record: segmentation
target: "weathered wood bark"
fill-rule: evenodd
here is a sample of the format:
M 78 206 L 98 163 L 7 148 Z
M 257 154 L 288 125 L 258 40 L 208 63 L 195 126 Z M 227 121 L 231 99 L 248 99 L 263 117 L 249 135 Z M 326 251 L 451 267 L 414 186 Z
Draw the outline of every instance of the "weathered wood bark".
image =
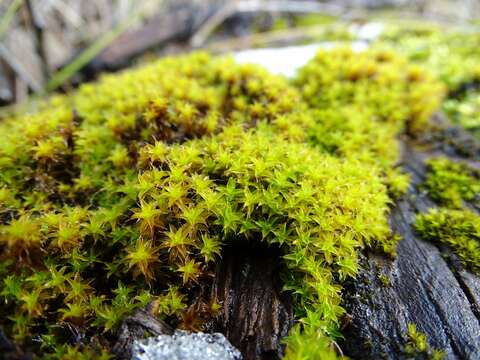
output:
M 133 315 L 128 317 L 123 321 L 118 334 L 118 338 L 112 350 L 116 355 L 118 359 L 130 360 L 132 356 L 133 344 L 135 340 L 142 339 L 149 336 L 168 335 L 173 334 L 173 331 L 169 325 L 153 316 L 146 310 L 137 310 Z
M 7 338 L 2 328 L 0 326 L 0 359 L 7 360 L 29 360 L 33 359 L 33 354 L 26 354 L 14 344 L 11 340 Z
M 347 311 L 351 316 L 351 321 L 344 333 L 346 339 L 341 345 L 346 354 L 355 359 L 405 359 L 403 349 L 406 342 L 407 324 L 414 323 L 421 332 L 425 333 L 431 346 L 446 350 L 446 359 L 480 359 L 480 278 L 460 268 L 454 255 L 446 249 L 421 240 L 412 228 L 416 213 L 425 211 L 434 205 L 419 186 L 424 179 L 425 173 L 424 159 L 429 156 L 443 154 L 454 156 L 462 155 L 466 148 L 472 155 L 477 154 L 480 147 L 461 130 L 450 127 L 442 130 L 444 134 L 457 134 L 442 143 L 439 136 L 429 152 L 418 151 L 411 142 L 406 142 L 403 160 L 404 169 L 411 174 L 412 184 L 409 193 L 396 204 L 391 215 L 391 227 L 403 237 L 398 246 L 398 256 L 393 262 L 367 251 L 362 260 L 362 270 L 358 278 L 350 283 L 345 294 L 345 304 Z M 478 165 L 478 157 L 466 161 Z M 391 284 L 385 283 L 385 275 Z
M 281 339 L 286 336 L 293 323 L 293 314 L 291 300 L 287 294 L 281 292 L 282 284 L 279 276 L 282 264 L 279 248 L 247 244 L 235 244 L 227 248 L 220 263 L 217 267 L 212 294 L 223 306 L 222 311 L 216 322 L 213 330 L 223 333 L 235 347 L 241 351 L 245 360 L 270 360 L 281 358 L 283 350 Z

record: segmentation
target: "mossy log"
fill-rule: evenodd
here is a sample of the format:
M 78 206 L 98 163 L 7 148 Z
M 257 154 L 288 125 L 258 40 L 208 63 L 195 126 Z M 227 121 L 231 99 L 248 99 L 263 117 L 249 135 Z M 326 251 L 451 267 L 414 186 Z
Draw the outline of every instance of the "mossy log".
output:
M 446 359 L 480 359 L 480 278 L 462 268 L 453 254 L 447 250 L 421 240 L 412 228 L 416 213 L 423 212 L 434 205 L 420 188 L 426 172 L 424 160 L 429 157 L 441 154 L 456 157 L 475 165 L 480 145 L 460 128 L 447 126 L 444 118 L 436 116 L 433 120 L 438 127 L 431 138 L 422 140 L 429 143 L 429 151 L 420 151 L 413 141 L 404 142 L 403 167 L 411 175 L 412 183 L 409 193 L 397 202 L 391 213 L 391 227 L 403 238 L 398 245 L 397 256 L 394 261 L 368 251 L 362 258 L 362 270 L 356 280 L 350 282 L 345 290 L 345 305 L 349 321 L 344 332 L 345 340 L 339 345 L 344 354 L 355 359 L 397 359 L 408 358 L 404 352 L 408 323 L 415 323 L 420 332 L 426 333 L 430 346 L 446 351 Z M 212 292 L 224 305 L 214 329 L 225 334 L 230 341 L 241 350 L 246 360 L 280 359 L 282 353 L 281 338 L 286 335 L 293 322 L 291 300 L 280 292 L 279 261 L 281 255 L 277 249 L 258 247 L 254 248 L 231 246 L 225 253 L 217 269 Z
M 370 246 L 392 256 L 398 238 L 391 233 L 391 226 L 406 238 L 395 261 L 384 266 L 394 266 L 423 253 L 417 249 L 405 253 L 411 233 L 411 218 L 422 202 L 406 197 L 398 203 L 389 225 L 388 216 L 394 194 L 403 194 L 410 182 L 396 166 L 400 152 L 397 139 L 405 130 L 413 134 L 424 128 L 433 111 L 440 105 L 442 86 L 413 66 L 405 72 L 406 61 L 387 51 L 355 53 L 347 48 L 321 52 L 302 70 L 296 82 L 309 104 L 303 103 L 296 88 L 256 67 L 235 65 L 231 59 L 211 59 L 205 53 L 161 60 L 158 64 L 102 79 L 98 84 L 83 86 L 72 100 L 60 97 L 52 100 L 59 108 L 5 123 L 2 162 L 7 174 L 2 196 L 6 203 L 2 235 L 3 255 L 12 261 L 3 267 L 6 331 L 30 347 L 29 341 L 43 335 L 38 346 L 30 346 L 39 354 L 50 352 L 63 359 L 69 353 L 89 358 L 109 354 L 116 342 L 116 353 L 126 357 L 133 338 L 166 332 L 155 316 L 173 327 L 193 331 L 222 331 L 247 359 L 274 359 L 282 357 L 282 340 L 288 332 L 286 359 L 337 359 L 336 352 L 359 358 L 383 356 L 393 358 L 402 357 L 402 329 L 414 316 L 433 317 L 418 305 L 410 310 L 397 301 L 400 295 L 396 291 L 381 299 L 383 306 L 365 308 L 366 317 L 379 317 L 379 327 L 395 326 L 399 341 L 390 336 L 385 340 L 393 350 L 358 346 L 378 339 L 362 338 L 363 309 L 354 309 L 357 294 L 373 262 L 367 253 L 363 272 L 359 275 L 357 251 Z M 459 299 L 430 295 L 438 275 L 442 280 L 439 291 L 449 286 L 441 268 L 426 265 L 414 271 L 422 258 L 400 268 L 407 274 L 397 281 L 405 294 L 418 296 L 417 300 L 436 311 L 454 302 L 451 311 L 465 310 Z M 339 322 L 350 317 L 360 330 L 339 346 Z M 434 138 L 437 153 L 470 152 L 460 141 L 445 144 Z M 476 343 L 474 327 L 468 339 L 446 350 L 449 355 Z M 407 142 L 406 164 L 424 156 Z M 364 295 L 374 294 L 391 283 L 386 274 L 379 274 L 380 283 Z M 426 272 L 430 277 L 424 293 L 414 287 Z M 19 262 L 25 264 L 35 274 L 14 274 Z M 283 287 L 295 295 L 295 327 L 290 331 L 293 321 L 292 302 Z M 423 162 L 413 162 L 410 170 L 421 177 Z M 42 197 L 15 198 L 26 191 L 25 178 L 30 192 Z M 354 106 L 350 104 L 353 84 L 359 84 Z M 407 331 L 427 342 L 412 324 Z M 42 260 L 46 271 L 36 272 L 37 261 Z M 320 118 L 310 117 L 309 107 L 318 110 Z M 350 291 L 343 285 L 348 278 L 354 278 Z M 462 313 L 456 324 L 472 320 Z M 435 332 L 445 328 L 445 321 L 434 325 Z M 464 338 L 463 325 L 445 332 L 459 331 Z M 327 83 L 314 77 L 328 73 Z M 190 91 L 194 105 L 183 99 Z M 235 105 L 239 95 L 249 99 Z M 138 91 L 139 101 L 128 101 Z M 35 255 L 43 251 L 54 258 Z M 78 115 L 71 114 L 71 100 Z M 335 85 L 336 73 L 343 81 Z M 411 188 L 415 195 L 418 178 Z M 347 341 L 355 342 L 350 352 Z M 158 96 L 159 89 L 170 95 Z M 204 103 L 205 93 L 212 100 Z
M 412 182 L 409 193 L 397 202 L 391 214 L 391 226 L 402 238 L 398 245 L 396 259 L 391 261 L 367 251 L 362 260 L 362 270 L 357 278 L 347 286 L 344 299 L 346 309 L 351 319 L 344 332 L 345 340 L 341 346 L 347 356 L 356 359 L 397 359 L 408 358 L 403 351 L 406 343 L 407 325 L 413 322 L 420 331 L 426 334 L 430 346 L 445 350 L 447 359 L 480 359 L 480 278 L 462 268 L 457 258 L 447 249 L 422 241 L 412 228 L 416 213 L 423 212 L 435 205 L 420 188 L 426 173 L 424 160 L 429 157 L 441 154 L 469 162 L 471 165 L 478 166 L 478 143 L 458 128 L 444 126 L 437 134 L 429 151 L 420 151 L 410 140 L 405 143 L 403 155 L 403 167 L 411 176 Z M 445 126 L 445 122 L 440 116 L 433 120 Z M 469 153 L 473 158 L 464 157 Z
M 446 359 L 480 359 L 480 278 L 464 269 L 453 254 L 446 249 L 421 240 L 412 227 L 416 213 L 422 213 L 435 205 L 421 188 L 426 172 L 424 161 L 429 157 L 442 154 L 478 166 L 479 143 L 460 129 L 449 125 L 442 116 L 432 119 L 439 128 L 422 141 L 422 149 L 428 143 L 428 151 L 420 151 L 418 143 L 408 140 L 404 142 L 403 155 L 403 167 L 411 176 L 411 185 L 409 193 L 400 199 L 393 208 L 390 219 L 392 229 L 402 237 L 397 249 L 397 257 L 393 260 L 369 251 L 364 252 L 361 259 L 361 271 L 355 280 L 350 280 L 344 289 L 344 305 L 347 311 L 343 333 L 345 340 L 340 343 L 338 351 L 354 359 L 408 359 L 405 351 L 408 323 L 415 323 L 419 331 L 427 335 L 429 346 L 446 351 Z M 210 297 L 215 298 L 223 305 L 219 315 L 211 325 L 209 330 L 223 333 L 242 353 L 245 360 L 260 360 L 281 359 L 284 348 L 281 339 L 286 336 L 293 323 L 292 300 L 288 294 L 281 291 L 281 253 L 278 248 L 254 243 L 234 243 L 224 250 L 221 261 L 217 264 Z M 158 328 L 157 320 L 147 316 L 148 312 L 139 312 L 124 321 L 116 347 L 117 354 L 129 354 L 130 344 L 135 338 L 142 337 L 146 330 L 153 334 L 170 333 L 170 329 L 164 325 L 160 331 L 152 330 Z

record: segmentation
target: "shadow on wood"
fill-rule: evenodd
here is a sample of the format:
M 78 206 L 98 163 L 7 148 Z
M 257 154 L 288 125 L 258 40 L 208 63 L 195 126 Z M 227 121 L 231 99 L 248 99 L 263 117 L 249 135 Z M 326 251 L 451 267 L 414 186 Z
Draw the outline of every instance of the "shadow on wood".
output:
M 235 347 L 241 351 L 245 360 L 262 360 L 279 359 L 283 353 L 281 339 L 287 335 L 290 328 L 293 324 L 293 317 L 292 302 L 289 295 L 281 291 L 282 287 L 280 276 L 282 265 L 281 253 L 278 248 L 261 244 L 254 244 L 245 240 L 228 247 L 224 250 L 222 260 L 217 267 L 212 293 L 223 306 L 222 311 L 217 320 L 214 330 L 223 333 Z
M 447 351 L 445 359 L 480 359 L 480 279 L 459 267 L 454 255 L 446 249 L 420 240 L 412 227 L 416 213 L 423 212 L 435 205 L 420 188 L 425 176 L 424 160 L 430 156 L 445 155 L 456 158 L 466 155 L 464 146 L 457 147 L 447 135 L 448 144 L 441 144 L 438 137 L 427 151 L 415 150 L 415 146 L 408 141 L 405 145 L 403 163 L 405 171 L 411 174 L 411 187 L 409 193 L 398 201 L 392 212 L 390 220 L 392 229 L 403 237 L 397 248 L 398 254 L 396 260 L 391 261 L 370 252 L 365 253 L 361 260 L 362 270 L 356 279 L 347 285 L 344 297 L 346 310 L 353 317 L 344 332 L 345 340 L 341 345 L 346 355 L 354 359 L 406 359 L 404 352 L 408 323 L 414 323 L 419 330 L 426 334 L 430 346 Z M 441 130 L 446 134 L 456 133 L 455 139 L 468 138 L 468 134 L 461 130 L 450 126 Z M 474 154 L 478 151 L 475 140 L 471 139 L 469 150 Z M 469 162 L 478 162 L 478 158 L 473 155 L 472 159 L 462 159 Z M 462 141 L 460 145 L 469 143 Z

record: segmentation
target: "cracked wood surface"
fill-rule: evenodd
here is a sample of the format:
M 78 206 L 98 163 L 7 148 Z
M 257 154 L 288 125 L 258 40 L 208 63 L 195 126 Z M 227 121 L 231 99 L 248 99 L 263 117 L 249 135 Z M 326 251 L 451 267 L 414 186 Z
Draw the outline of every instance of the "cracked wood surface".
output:
M 411 174 L 412 183 L 409 193 L 398 201 L 391 214 L 390 222 L 393 230 L 403 237 L 398 246 L 398 254 L 395 260 L 391 261 L 367 251 L 361 261 L 363 269 L 356 280 L 349 283 L 345 296 L 345 306 L 352 319 L 344 332 L 345 338 L 342 347 L 346 354 L 355 359 L 405 359 L 403 349 L 405 344 L 408 323 L 415 323 L 418 330 L 426 334 L 430 346 L 446 350 L 446 359 L 480 359 L 480 279 L 461 267 L 456 257 L 446 248 L 422 241 L 412 228 L 416 213 L 423 212 L 435 205 L 420 188 L 425 176 L 424 160 L 429 157 L 444 154 L 457 158 L 462 151 L 455 144 L 455 139 L 450 138 L 447 145 L 437 143 L 428 151 L 419 151 L 410 143 L 406 143 L 403 156 L 404 169 Z M 469 137 L 460 130 L 451 128 L 444 133 L 456 133 L 457 140 Z M 475 157 L 479 148 L 474 140 L 470 140 L 468 148 Z M 478 156 L 467 160 L 471 165 L 478 166 Z M 380 276 L 387 276 L 390 284 L 381 281 Z M 462 146 L 467 142 L 459 141 Z
M 223 304 L 221 312 L 216 322 L 214 330 L 223 333 L 233 345 L 241 351 L 245 360 L 269 360 L 280 359 L 283 353 L 282 338 L 286 336 L 293 323 L 293 310 L 290 296 L 282 291 L 282 284 L 279 276 L 281 265 L 281 253 L 278 248 L 259 245 L 248 244 L 248 245 L 235 245 L 227 247 L 217 268 L 211 295 Z

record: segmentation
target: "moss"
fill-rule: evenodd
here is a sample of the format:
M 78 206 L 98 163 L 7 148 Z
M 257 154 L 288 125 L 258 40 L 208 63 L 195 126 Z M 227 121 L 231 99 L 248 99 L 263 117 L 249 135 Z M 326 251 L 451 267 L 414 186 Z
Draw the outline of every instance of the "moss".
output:
M 480 80 L 479 51 L 480 38 L 476 32 L 467 32 L 457 29 L 447 29 L 432 25 L 428 26 L 422 25 L 413 26 L 408 32 L 402 27 L 391 26 L 382 34 L 379 46 L 384 46 L 385 42 L 408 57 L 410 61 L 423 65 L 445 84 L 449 95 L 443 104 L 443 109 L 453 122 L 457 123 L 476 134 L 478 129 L 478 122 L 475 115 L 478 93 L 474 90 L 465 91 L 476 86 Z M 443 207 L 439 209 L 431 210 L 426 214 L 418 215 L 415 226 L 420 235 L 425 239 L 449 246 L 469 269 L 478 272 L 478 238 L 475 234 L 479 216 L 475 213 L 465 209 L 469 207 L 477 208 L 479 204 L 480 182 L 480 172 L 466 165 L 443 158 L 427 160 L 427 177 L 423 185 L 428 192 L 429 197 Z
M 378 278 L 384 287 L 391 287 L 392 285 L 390 279 L 387 275 L 383 274 L 380 274 Z
M 480 36 L 476 32 L 465 31 L 453 28 L 446 28 L 435 25 L 418 24 L 420 25 L 410 26 L 410 31 L 405 31 L 405 26 L 389 25 L 378 41 L 388 43 L 411 60 L 429 69 L 437 79 L 441 80 L 447 87 L 450 93 L 454 93 L 466 83 L 471 83 L 480 80 L 480 68 L 479 64 L 480 56 Z
M 446 158 L 436 158 L 427 161 L 427 177 L 423 185 L 427 189 L 429 197 L 444 207 L 431 209 L 427 213 L 417 215 L 415 226 L 417 231 L 423 239 L 448 246 L 459 258 L 466 267 L 477 273 L 480 269 L 480 239 L 478 235 L 480 230 L 480 216 L 474 211 L 467 209 L 468 204 L 472 206 L 478 206 L 478 196 L 480 192 L 480 174 L 478 170 L 461 163 L 454 162 Z
M 285 357 L 283 358 L 290 360 L 315 359 L 324 360 L 343 360 L 347 359 L 346 357 L 337 355 L 334 347 L 330 339 L 320 332 L 311 330 L 304 332 L 300 331 L 300 326 L 296 326 L 291 332 L 286 350 Z
M 321 51 L 305 67 L 301 69 L 295 82 L 303 93 L 305 99 L 311 106 L 321 109 L 326 108 L 335 109 L 347 106 L 355 106 L 355 112 L 360 108 L 367 109 L 365 116 L 375 118 L 371 120 L 383 125 L 388 124 L 395 133 L 406 128 L 413 132 L 423 128 L 428 120 L 431 113 L 438 108 L 443 94 L 444 89 L 428 73 L 418 66 L 408 64 L 406 60 L 387 49 L 377 49 L 360 52 L 356 52 L 348 48 Z
M 408 176 L 404 174 L 396 167 L 400 154 L 398 136 L 405 131 L 415 132 L 424 127 L 430 115 L 440 104 L 443 93 L 442 88 L 425 72 L 416 67 L 410 67 L 405 60 L 388 50 L 375 50 L 356 53 L 349 49 L 337 49 L 332 51 L 320 51 L 315 58 L 301 70 L 295 82 L 313 111 L 314 124 L 311 128 L 310 135 L 311 142 L 325 151 L 339 156 L 358 159 L 364 163 L 379 167 L 384 174 L 384 179 L 392 198 L 397 198 L 407 191 L 409 183 Z
M 350 24 L 345 22 L 338 21 L 338 18 L 333 16 L 322 14 L 310 14 L 302 15 L 288 14 L 290 15 L 276 17 L 273 22 L 271 28 L 272 31 L 282 31 L 291 28 L 303 28 L 305 31 L 305 35 L 313 41 L 352 41 L 356 39 L 355 34 Z
M 302 70 L 295 87 L 255 66 L 236 64 L 228 58 L 212 58 L 202 53 L 166 59 L 132 71 L 106 76 L 96 84 L 86 84 L 68 97 L 57 97 L 40 107 L 38 112 L 4 122 L 0 127 L 4 140 L 0 144 L 0 254 L 2 261 L 2 324 L 19 343 L 45 356 L 61 358 L 65 351 L 101 354 L 124 317 L 136 309 L 151 303 L 153 314 L 189 328 L 200 328 L 189 313 L 193 295 L 206 281 L 225 244 L 233 240 L 261 241 L 281 247 L 288 270 L 284 275 L 286 291 L 294 292 L 297 325 L 288 339 L 287 358 L 301 358 L 306 352 L 333 359 L 336 355 L 332 347 L 344 309 L 340 306 L 342 281 L 358 272 L 357 252 L 368 245 L 393 253 L 398 238 L 391 235 L 387 220 L 391 193 L 405 189 L 408 181 L 394 169 L 398 156 L 396 137 L 405 127 L 424 122 L 437 100 L 425 103 L 423 93 L 437 87 L 427 75 L 414 78 L 394 75 L 406 64 L 392 54 L 360 53 L 360 64 L 353 62 L 354 53 L 341 49 L 322 53 Z M 85 349 L 70 347 L 58 323 L 72 323 L 93 340 Z M 356 98 L 354 107 L 334 112 Z M 34 342 L 31 335 L 40 334 L 43 341 Z
M 480 92 L 471 90 L 467 92 L 467 93 L 459 98 L 452 98 L 445 101 L 443 105 L 443 109 L 448 116 L 454 123 L 458 124 L 474 134 L 478 138 L 480 138 Z
M 327 51 L 321 51 L 305 66 L 301 69 L 294 81 L 311 110 L 313 123 L 308 130 L 310 144 L 321 151 L 349 161 L 361 162 L 369 172 L 377 171 L 392 199 L 406 192 L 409 184 L 408 177 L 400 172 L 396 167 L 400 153 L 397 137 L 405 131 L 413 133 L 424 128 L 430 115 L 440 105 L 444 89 L 428 73 L 418 67 L 408 65 L 404 59 L 387 50 L 378 50 L 359 52 L 354 52 L 350 49 L 339 48 Z M 375 241 L 369 245 L 393 256 L 399 236 L 390 234 L 379 241 Z
M 463 263 L 470 269 L 476 272 L 480 271 L 480 217 L 472 211 L 466 210 L 455 210 L 442 208 L 440 209 L 431 209 L 428 213 L 424 214 L 418 215 L 415 225 L 417 232 L 426 240 L 440 243 L 449 246 L 458 256 Z
M 422 333 L 417 330 L 415 324 L 409 322 L 407 333 L 407 343 L 404 350 L 407 357 L 413 359 L 437 360 L 441 360 L 445 358 L 446 352 L 442 350 L 430 347 L 427 341 L 426 335 Z
M 464 201 L 469 202 L 475 205 L 480 205 L 478 195 L 480 192 L 480 171 L 460 162 L 454 162 L 446 158 L 437 158 L 427 161 L 427 176 L 424 185 L 430 197 L 441 204 L 450 207 L 457 208 L 461 208 Z
M 478 91 L 475 90 L 480 82 L 480 37 L 477 32 L 451 27 L 416 25 L 411 27 L 411 31 L 405 31 L 405 27 L 389 26 L 380 39 L 381 44 L 386 43 L 405 55 L 412 61 L 426 67 L 440 80 L 446 85 L 449 95 L 443 105 L 443 109 L 453 123 L 458 124 L 473 133 L 476 137 L 480 136 L 480 121 L 478 117 L 479 100 Z

